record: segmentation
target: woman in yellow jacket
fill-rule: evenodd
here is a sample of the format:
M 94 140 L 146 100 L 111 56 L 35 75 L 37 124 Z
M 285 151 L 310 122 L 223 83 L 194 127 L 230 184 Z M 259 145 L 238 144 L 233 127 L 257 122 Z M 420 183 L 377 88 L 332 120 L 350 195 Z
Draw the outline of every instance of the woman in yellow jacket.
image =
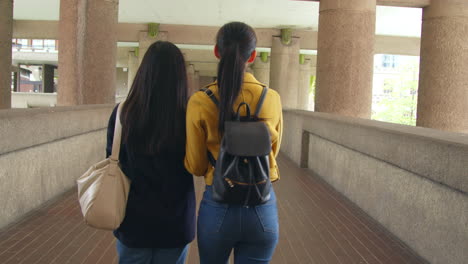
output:
M 256 80 L 253 75 L 245 72 L 246 66 L 254 61 L 256 56 L 256 36 L 254 30 L 249 26 L 240 22 L 234 22 L 224 25 L 219 31 L 216 39 L 215 54 L 219 60 L 217 81 L 207 86 L 219 101 L 219 108 L 212 102 L 207 94 L 201 91 L 194 94 L 189 100 L 186 119 L 187 141 L 185 163 L 186 169 L 194 175 L 205 177 L 206 187 L 199 210 L 197 231 L 200 260 L 201 264 L 215 264 L 226 263 L 233 248 L 235 263 L 269 263 L 278 241 L 278 216 L 276 202 L 276 197 L 272 188 L 269 201 L 264 204 L 256 206 L 249 206 L 226 204 L 214 201 L 212 195 L 212 188 L 214 168 L 210 164 L 207 153 L 210 152 L 216 159 L 219 153 L 220 143 L 224 130 L 224 122 L 232 119 L 234 115 L 234 110 L 243 102 L 249 103 L 251 109 L 256 109 L 264 85 Z M 279 173 L 275 158 L 278 153 L 281 140 L 282 126 L 282 109 L 279 95 L 274 90 L 268 89 L 263 106 L 258 116 L 268 126 L 271 138 L 272 150 L 269 157 L 270 165 L 270 178 L 272 182 L 279 180 Z M 246 115 L 246 110 L 242 109 L 241 115 Z

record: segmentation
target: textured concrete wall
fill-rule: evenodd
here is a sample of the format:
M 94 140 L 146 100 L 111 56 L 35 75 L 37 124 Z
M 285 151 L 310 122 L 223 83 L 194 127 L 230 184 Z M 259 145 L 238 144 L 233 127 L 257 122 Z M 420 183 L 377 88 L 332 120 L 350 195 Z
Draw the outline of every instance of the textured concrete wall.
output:
M 106 127 L 113 106 L 109 105 L 99 106 L 67 107 L 27 110 L 12 110 L 0 111 L 0 168 L 0 198 L 1 202 L 0 228 L 4 227 L 53 198 L 75 186 L 75 181 L 89 166 L 105 157 Z
M 324 112 L 363 118 L 370 118 L 371 114 L 372 96 L 373 63 L 374 51 L 375 22 L 376 16 L 375 12 L 376 6 L 375 0 L 321 0 L 320 7 L 318 41 L 317 72 L 317 82 L 315 100 L 315 111 Z
M 284 110 L 284 138 L 280 149 L 297 163 L 309 168 L 346 196 L 431 263 L 466 263 L 468 239 L 468 135 L 446 132 L 423 128 L 405 126 L 369 120 L 350 118 L 330 114 Z
M 207 76 L 200 76 L 199 81 L 200 88 L 202 88 L 209 84 L 213 82 L 213 77 Z
M 0 109 L 7 109 L 11 107 L 11 76 L 12 54 L 12 45 L 11 38 L 12 40 L 13 19 L 13 0 L 2 0 L 0 3 L 0 58 Z
M 433 0 L 430 6 L 425 8 L 423 12 L 423 21 L 421 43 L 421 54 L 417 117 L 417 125 L 451 131 L 468 133 L 468 34 L 468 2 L 463 0 Z

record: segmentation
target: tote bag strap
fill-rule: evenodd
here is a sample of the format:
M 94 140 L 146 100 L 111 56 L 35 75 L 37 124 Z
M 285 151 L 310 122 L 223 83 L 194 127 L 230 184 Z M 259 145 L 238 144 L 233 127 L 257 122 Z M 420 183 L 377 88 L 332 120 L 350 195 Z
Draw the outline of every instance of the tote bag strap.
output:
M 124 103 L 125 102 L 123 102 L 119 104 L 117 111 L 115 124 L 113 141 L 112 146 L 112 150 L 111 154 L 110 159 L 114 161 L 119 161 L 119 156 L 121 144 L 121 138 L 122 126 L 120 120 L 120 116 L 122 107 Z

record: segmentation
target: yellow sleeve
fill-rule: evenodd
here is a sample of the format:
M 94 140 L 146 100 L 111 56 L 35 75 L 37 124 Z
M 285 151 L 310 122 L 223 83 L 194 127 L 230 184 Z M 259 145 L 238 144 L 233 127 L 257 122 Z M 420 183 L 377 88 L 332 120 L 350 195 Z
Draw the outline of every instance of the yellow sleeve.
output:
M 191 173 L 196 176 L 203 176 L 206 174 L 208 167 L 207 148 L 206 143 L 206 132 L 204 127 L 202 123 L 200 108 L 200 102 L 196 98 L 196 94 L 194 94 L 190 100 L 187 107 L 186 124 L 186 135 L 187 139 L 186 146 L 186 154 L 184 162 L 186 169 Z
M 276 158 L 279 153 L 280 147 L 282 139 L 283 125 L 283 116 L 282 109 L 281 100 L 279 96 L 277 96 L 277 103 L 279 111 L 279 119 L 278 123 L 275 128 L 278 133 L 278 139 L 274 142 L 272 146 L 272 150 Z

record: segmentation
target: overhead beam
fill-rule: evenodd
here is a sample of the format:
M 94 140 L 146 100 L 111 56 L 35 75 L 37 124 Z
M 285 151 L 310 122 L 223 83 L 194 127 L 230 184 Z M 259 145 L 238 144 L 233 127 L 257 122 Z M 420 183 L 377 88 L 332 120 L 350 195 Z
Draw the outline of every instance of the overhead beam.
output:
M 168 32 L 168 41 L 178 44 L 207 45 L 213 45 L 219 27 L 182 25 L 171 25 L 161 24 L 159 28 L 160 32 Z M 57 39 L 58 31 L 58 21 L 41 21 L 15 20 L 13 26 L 13 38 L 37 39 Z M 408 37 L 388 36 L 376 35 L 376 52 L 381 53 L 419 56 L 419 47 L 420 38 L 416 37 Z M 139 42 L 139 32 L 147 32 L 148 24 L 130 23 L 119 23 L 117 30 L 117 39 L 121 42 Z M 297 29 L 293 31 L 293 36 L 301 39 L 300 48 L 305 49 L 316 50 L 318 33 L 312 30 Z M 256 28 L 257 40 L 257 47 L 271 48 L 272 44 L 272 36 L 280 36 L 280 29 L 266 28 Z
M 377 5 L 386 6 L 405 7 L 422 8 L 430 5 L 430 0 L 377 0 Z M 311 1 L 320 2 L 320 0 L 298 0 L 301 1 Z
M 425 7 L 430 5 L 430 0 L 377 0 L 377 5 L 386 6 L 404 7 L 408 7 L 419 8 Z

